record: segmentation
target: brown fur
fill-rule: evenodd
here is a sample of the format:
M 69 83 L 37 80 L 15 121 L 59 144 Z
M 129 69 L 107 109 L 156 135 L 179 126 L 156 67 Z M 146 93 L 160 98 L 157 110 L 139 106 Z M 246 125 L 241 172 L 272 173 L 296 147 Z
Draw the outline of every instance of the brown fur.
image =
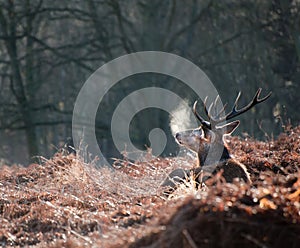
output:
M 222 170 L 224 179 L 231 184 L 236 177 L 247 183 L 251 183 L 250 177 L 245 166 L 231 157 L 224 139 L 224 135 L 229 135 L 236 129 L 239 124 L 239 121 L 234 121 L 223 126 L 217 127 L 213 130 L 211 130 L 201 126 L 196 129 L 184 131 L 176 134 L 176 140 L 179 144 L 184 146 L 197 153 L 197 167 L 189 170 L 177 169 L 170 173 L 168 177 L 161 186 L 171 188 L 167 192 L 171 192 L 176 189 L 177 185 L 190 177 L 192 173 L 196 176 L 195 180 L 199 183 L 203 182 L 212 176 L 205 176 L 201 179 L 199 175 L 203 171 L 206 175 L 208 171 L 212 175 L 213 175 Z M 209 152 L 211 156 L 208 156 Z M 218 152 L 222 154 L 217 154 Z
M 237 177 L 247 183 L 251 183 L 250 176 L 244 164 L 241 163 L 231 158 L 225 161 L 219 161 L 216 165 L 212 165 L 214 169 L 211 174 L 214 175 L 218 172 L 222 170 L 222 175 L 226 182 L 232 183 Z M 206 175 L 205 171 L 205 167 L 196 167 L 196 168 L 184 170 L 185 169 L 177 169 L 173 171 L 169 174 L 167 179 L 163 182 L 162 186 L 168 188 L 166 193 L 170 193 L 174 191 L 177 187 L 179 183 L 183 183 L 186 179 L 188 181 L 192 174 L 195 176 L 195 181 L 199 184 L 205 181 L 211 177 Z M 204 172 L 204 176 L 202 178 L 201 174 L 202 170 Z
M 213 175 L 220 171 L 222 171 L 222 175 L 226 181 L 227 182 L 232 183 L 234 179 L 238 178 L 242 180 L 247 183 L 251 183 L 250 175 L 249 174 L 245 166 L 241 163 L 231 158 L 226 161 L 218 162 L 215 168 L 215 169 L 212 173 Z M 193 173 L 197 175 L 197 171 L 198 173 L 204 168 L 198 167 L 197 168 L 190 170 L 192 171 L 196 171 Z

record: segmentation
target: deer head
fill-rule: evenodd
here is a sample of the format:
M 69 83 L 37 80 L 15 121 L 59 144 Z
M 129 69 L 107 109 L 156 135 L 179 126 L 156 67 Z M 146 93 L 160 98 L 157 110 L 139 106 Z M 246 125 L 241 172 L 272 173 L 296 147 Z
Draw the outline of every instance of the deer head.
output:
M 239 92 L 231 111 L 225 115 L 226 103 L 220 111 L 217 111 L 217 104 L 219 100 L 219 96 L 211 104 L 208 109 L 206 105 L 207 97 L 203 103 L 205 112 L 209 120 L 207 121 L 199 115 L 196 109 L 197 105 L 197 100 L 193 106 L 193 113 L 200 123 L 199 127 L 193 130 L 188 130 L 176 133 L 175 137 L 177 142 L 195 152 L 198 154 L 198 166 L 208 165 L 220 161 L 229 159 L 230 155 L 223 137 L 226 135 L 230 135 L 238 126 L 240 122 L 239 120 L 222 125 L 219 125 L 222 123 L 240 115 L 253 107 L 269 98 L 271 94 L 271 92 L 266 96 L 260 99 L 261 88 L 259 88 L 249 104 L 240 109 L 237 109 L 238 102 L 242 92 Z M 213 155 L 214 151 L 221 151 L 221 157 Z M 209 150 L 212 155 L 208 160 L 208 154 Z M 214 116 L 212 113 L 214 110 Z

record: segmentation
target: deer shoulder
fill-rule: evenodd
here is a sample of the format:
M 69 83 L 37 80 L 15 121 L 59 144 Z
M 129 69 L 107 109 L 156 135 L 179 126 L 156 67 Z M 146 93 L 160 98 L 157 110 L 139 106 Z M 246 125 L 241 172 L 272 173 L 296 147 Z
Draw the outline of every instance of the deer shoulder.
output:
M 214 174 L 219 171 L 223 171 L 222 175 L 226 181 L 231 183 L 237 178 L 247 183 L 251 183 L 250 175 L 245 165 L 233 159 L 227 159 L 229 160 L 223 162 L 219 162 L 217 166 L 216 167 Z

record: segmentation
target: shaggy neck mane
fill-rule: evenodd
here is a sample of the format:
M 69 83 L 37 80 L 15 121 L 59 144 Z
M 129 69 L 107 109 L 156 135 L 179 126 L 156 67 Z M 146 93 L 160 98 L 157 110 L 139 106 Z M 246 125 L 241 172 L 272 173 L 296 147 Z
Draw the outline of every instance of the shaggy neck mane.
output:
M 210 165 L 230 159 L 231 157 L 227 148 L 226 145 L 217 143 L 212 146 L 210 146 L 206 147 L 204 152 L 202 153 L 198 153 L 198 166 L 203 166 Z M 221 156 L 220 155 L 221 152 Z M 209 158 L 208 156 L 209 154 Z

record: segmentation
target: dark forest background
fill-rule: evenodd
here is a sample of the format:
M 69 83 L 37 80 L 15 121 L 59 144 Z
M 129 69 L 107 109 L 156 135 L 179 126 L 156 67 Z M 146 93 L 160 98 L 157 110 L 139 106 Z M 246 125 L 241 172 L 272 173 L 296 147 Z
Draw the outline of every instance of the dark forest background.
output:
M 102 65 L 119 56 L 138 51 L 151 50 L 169 52 L 185 57 L 200 67 L 210 78 L 221 95 L 224 102 L 232 103 L 238 91 L 244 92 L 241 104 L 249 102 L 257 89 L 263 87 L 263 95 L 269 91 L 274 92 L 268 101 L 241 117 L 240 135 L 248 135 L 260 139 L 276 137 L 288 124 L 299 125 L 300 116 L 299 88 L 300 84 L 300 2 L 285 0 L 262 1 L 234 0 L 220 1 L 216 0 L 188 1 L 170 0 L 166 1 L 156 0 L 149 1 L 143 0 L 62 0 L 58 1 L 42 0 L 0 0 L 0 163 L 19 163 L 26 164 L 37 155 L 49 157 L 71 137 L 72 113 L 76 97 L 80 89 L 89 76 Z M 146 75 L 123 80 L 107 94 L 97 115 L 97 135 L 101 149 L 111 156 L 119 156 L 114 148 L 110 133 L 110 122 L 114 109 L 121 100 L 132 91 L 147 86 L 159 86 L 170 89 L 192 103 L 195 99 L 195 94 L 181 84 L 165 77 L 157 75 Z M 167 131 L 169 144 L 164 156 L 173 153 L 176 148 L 169 126 L 169 115 L 162 111 L 150 110 L 141 112 L 132 122 L 132 140 L 139 148 L 148 143 L 148 133 L 152 128 L 160 127 Z

